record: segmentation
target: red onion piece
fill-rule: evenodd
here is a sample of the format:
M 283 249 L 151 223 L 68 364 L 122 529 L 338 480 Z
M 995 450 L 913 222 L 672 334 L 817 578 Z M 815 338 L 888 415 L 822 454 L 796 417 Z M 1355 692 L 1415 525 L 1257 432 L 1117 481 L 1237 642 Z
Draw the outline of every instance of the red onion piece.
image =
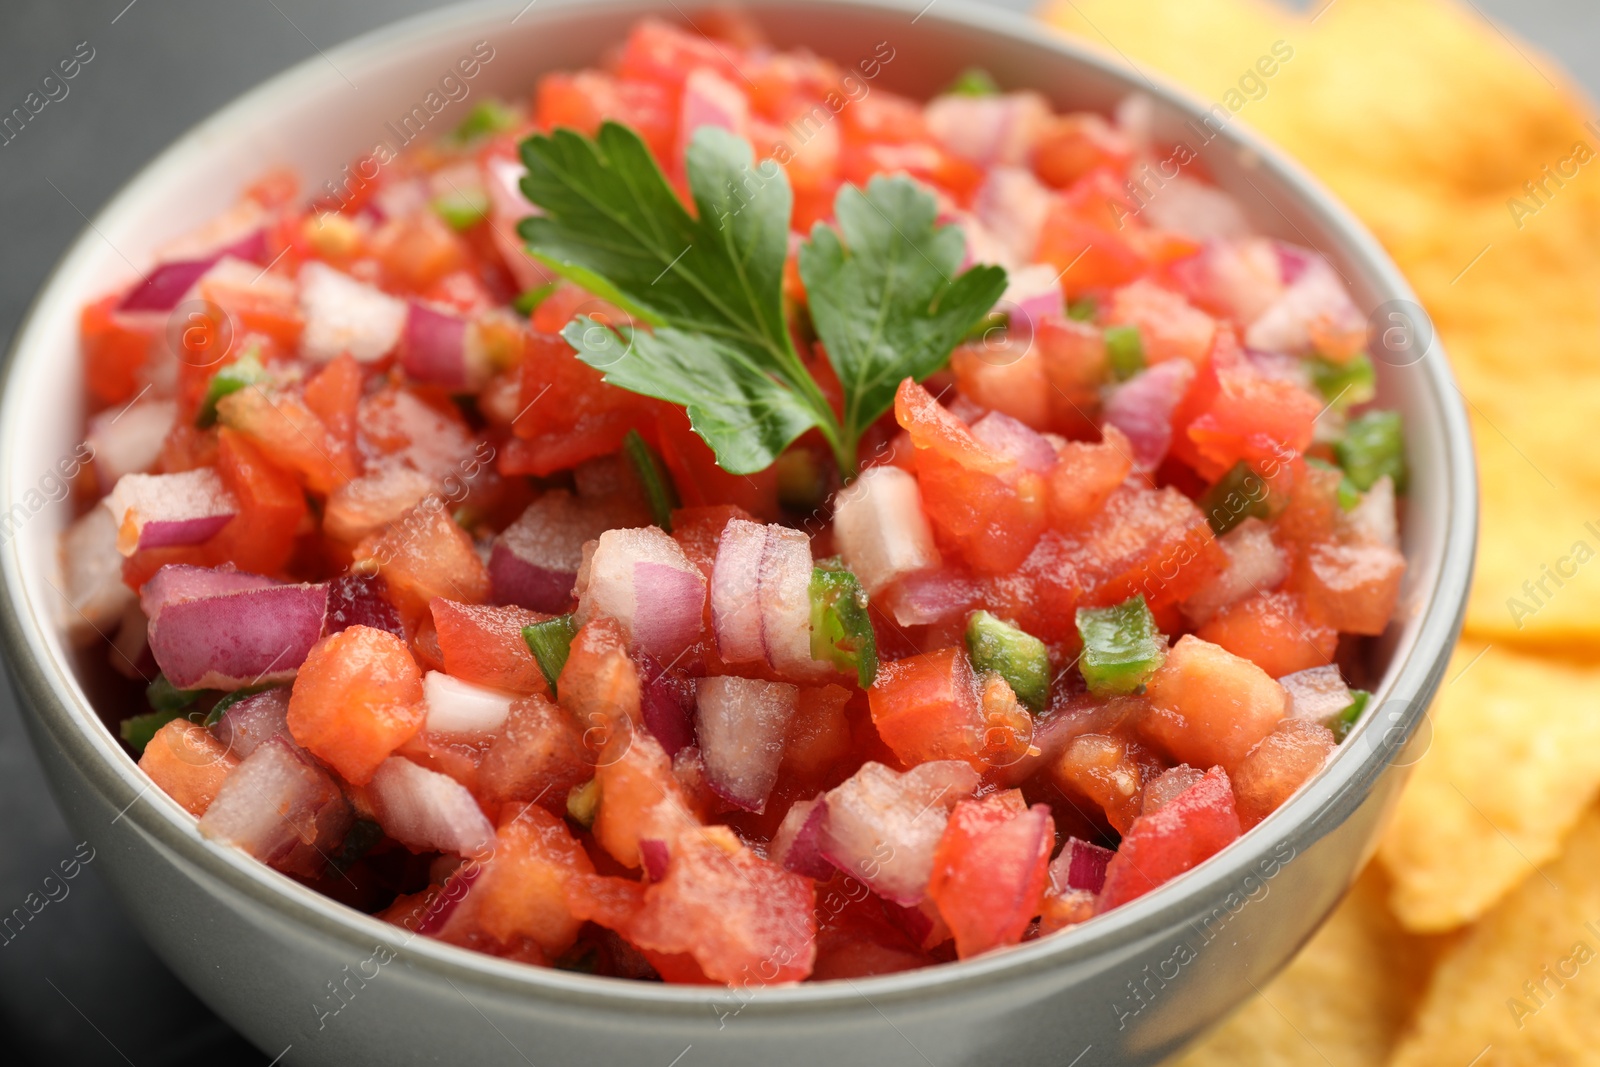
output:
M 1332 340 L 1344 341 L 1357 350 L 1366 340 L 1366 320 L 1351 298 L 1341 278 L 1321 255 L 1308 252 L 1306 262 L 1276 300 L 1249 325 L 1243 338 L 1245 346 L 1301 356 L 1317 349 L 1329 355 L 1340 355 L 1323 351 Z
M 281 584 L 274 579 L 238 570 L 230 564 L 214 568 L 208 568 L 185 564 L 169 564 L 161 568 L 145 583 L 140 593 L 140 604 L 146 616 L 153 621 L 167 604 L 268 588 Z
M 170 400 L 147 400 L 116 411 L 101 412 L 90 420 L 87 441 L 93 450 L 97 481 L 104 491 L 109 491 L 124 475 L 148 471 L 156 462 L 176 416 L 176 404 Z
M 831 877 L 836 868 L 823 856 L 821 849 L 821 836 L 827 812 L 826 804 L 819 797 L 812 800 L 796 801 L 790 808 L 770 843 L 768 859 L 788 870 L 819 881 L 824 881 Z
M 322 875 L 326 856 L 334 850 L 354 820 L 350 808 L 331 776 L 300 753 L 287 738 L 279 734 L 263 742 L 229 774 L 199 824 L 200 833 L 215 841 L 235 845 L 279 870 L 310 876 Z
M 1212 185 L 1180 174 L 1166 181 L 1144 207 L 1145 220 L 1154 228 L 1184 235 L 1196 240 L 1231 239 L 1246 237 L 1251 233 L 1249 222 L 1235 200 Z
M 1318 255 L 1308 249 L 1280 241 L 1272 242 L 1277 258 L 1281 280 L 1284 285 L 1293 285 Z
M 1242 324 L 1250 324 L 1277 299 L 1283 289 L 1279 256 L 1273 242 L 1260 238 L 1245 238 L 1236 240 L 1210 240 L 1198 255 L 1181 260 L 1171 267 L 1172 274 L 1192 303 L 1222 311 Z
M 580 625 L 601 614 L 615 619 L 632 641 L 662 662 L 670 663 L 699 638 L 706 594 L 704 577 L 673 538 L 654 526 L 635 529 L 609 530 L 600 536 L 589 562 L 576 616 Z
M 492 231 L 496 247 L 519 288 L 523 290 L 533 289 L 556 279 L 549 269 L 531 256 L 517 234 L 517 226 L 521 219 L 537 213 L 538 209 L 521 193 L 520 182 L 526 171 L 519 159 L 495 156 L 484 161 L 483 185 L 489 196 L 493 215 Z
M 314 362 L 328 362 L 345 352 L 362 363 L 375 362 L 387 356 L 398 343 L 406 323 L 408 307 L 405 302 L 318 261 L 309 261 L 299 270 L 300 306 L 304 321 L 301 343 L 301 354 Z
M 327 600 L 326 585 L 286 585 L 164 604 L 150 628 L 150 646 L 156 660 L 173 686 L 181 689 L 212 688 L 229 690 L 290 679 L 322 634 Z
M 330 635 L 356 625 L 385 630 L 403 638 L 407 636 L 398 612 L 389 598 L 387 582 L 380 574 L 352 573 L 335 578 L 328 583 L 328 597 L 325 633 Z
M 1035 142 L 1051 116 L 1049 107 L 1038 93 L 1020 92 L 985 96 L 946 95 L 935 98 L 924 110 L 928 130 L 943 147 L 956 154 L 984 166 L 995 164 L 1023 165 L 1028 162 Z
M 1330 664 L 1285 675 L 1278 680 L 1288 694 L 1289 704 L 1286 714 L 1291 717 L 1321 722 L 1345 710 L 1352 703 L 1353 697 L 1337 666 Z
M 413 301 L 409 305 L 400 344 L 402 364 L 408 376 L 416 380 L 454 389 L 465 389 L 470 384 L 466 354 L 467 319 L 435 309 L 425 304 Z
M 424 695 L 427 708 L 424 730 L 452 734 L 469 733 L 489 733 L 497 731 L 505 724 L 515 696 L 462 681 L 437 671 L 428 671 L 424 676 Z
M 797 709 L 799 692 L 794 685 L 730 676 L 701 678 L 697 683 L 696 730 L 708 784 L 723 799 L 747 811 L 763 812 L 783 758 L 788 726 Z
M 468 790 L 451 777 L 422 767 L 402 757 L 390 757 L 379 766 L 368 788 L 376 819 L 386 834 L 415 852 L 446 852 L 466 856 L 481 856 L 491 849 L 496 832 Z
M 1040 473 L 1048 473 L 1057 463 L 1057 453 L 1051 442 L 1017 419 L 1000 412 L 990 412 L 976 421 L 971 428 L 974 436 L 993 452 L 1014 460 L 1025 469 Z
M 1073 889 L 1098 893 L 1104 883 L 1106 866 L 1115 852 L 1075 837 L 1070 837 L 1050 866 L 1050 880 L 1058 890 Z
M 864 471 L 835 497 L 834 536 L 838 550 L 870 596 L 875 596 L 892 583 L 906 575 L 940 567 L 941 559 L 921 502 L 920 493 L 915 477 L 897 466 L 877 466 Z
M 216 258 L 230 257 L 266 266 L 269 258 L 269 249 L 266 228 L 259 228 L 222 249 Z
M 1062 319 L 1065 313 L 1064 300 L 1055 268 L 1045 264 L 1032 264 L 1011 273 L 999 308 L 1008 311 L 1008 333 L 1012 343 L 1025 347 L 1032 340 L 1040 323 L 1047 319 Z
M 885 899 L 904 906 L 914 905 L 924 898 L 936 849 L 954 805 L 962 798 L 970 796 L 980 781 L 977 772 L 964 761 L 930 761 L 902 773 L 870 760 L 851 777 L 826 795 L 827 812 L 821 840 L 822 853 L 837 867 L 860 880 Z
M 143 549 L 200 544 L 212 537 L 233 519 L 238 509 L 237 501 L 213 468 L 200 468 L 179 473 L 159 475 L 129 474 L 122 477 L 101 504 L 110 510 L 119 527 L 118 549 L 126 556 Z
M 1003 247 L 1002 265 L 1016 269 L 1009 279 L 1005 300 L 1014 302 L 1019 298 L 1013 294 L 1021 275 L 1028 276 L 1023 289 L 1045 294 L 1052 291 L 1058 315 L 1062 300 L 1058 268 L 1042 265 L 1031 268 L 1040 233 L 1055 195 L 1027 167 L 1001 166 L 992 169 L 974 197 L 973 208 L 984 227 Z
M 185 260 L 159 264 L 150 271 L 144 282 L 131 289 L 115 309 L 122 312 L 171 312 L 215 261 L 217 256 L 205 259 Z
M 1227 565 L 1182 603 L 1182 611 L 1196 625 L 1202 625 L 1223 608 L 1261 591 L 1274 589 L 1289 575 L 1288 555 L 1274 543 L 1268 525 L 1252 515 L 1216 540 L 1229 559 Z
M 247 758 L 266 742 L 276 736 L 288 736 L 286 719 L 291 688 L 280 686 L 242 699 L 229 706 L 212 729 L 216 739 L 226 746 L 229 753 L 242 759 Z
M 695 743 L 692 713 L 694 702 L 694 683 L 684 676 L 664 670 L 654 658 L 647 653 L 640 652 L 637 657 L 640 663 L 641 693 L 641 713 L 645 728 L 659 743 L 669 758 L 675 757 L 679 751 Z
M 640 839 L 639 849 L 642 866 L 646 877 L 649 881 L 657 882 L 665 878 L 670 860 L 670 853 L 666 842 L 659 839 Z
M 692 71 L 685 80 L 681 104 L 679 125 L 681 142 L 680 149 L 686 149 L 696 131 L 703 126 L 713 126 L 725 129 L 741 137 L 747 136 L 749 121 L 749 101 L 744 91 L 713 71 L 702 67 Z
M 961 571 L 942 569 L 909 574 L 889 588 L 884 597 L 884 604 L 901 626 L 931 625 L 967 611 L 979 597 L 979 587 L 970 576 Z
M 443 931 L 476 881 L 485 869 L 485 865 L 469 860 L 456 868 L 446 879 L 439 892 L 429 902 L 416 921 L 413 932 L 423 936 L 437 936 Z
M 763 641 L 759 591 L 761 561 L 767 542 L 767 528 L 762 524 L 734 519 L 727 523 L 720 538 L 711 576 L 710 594 L 713 626 L 720 656 L 725 663 L 740 664 L 765 661 L 768 653 Z
M 711 590 L 712 615 L 721 657 L 728 663 L 764 662 L 783 676 L 804 680 L 822 676 L 828 668 L 811 658 L 809 584 L 813 567 L 809 540 L 801 531 L 735 519 L 724 528 L 713 567 Z
M 532 503 L 521 516 L 495 538 L 488 566 L 493 602 L 553 614 L 569 612 L 585 543 L 596 539 L 609 528 L 605 509 L 562 490 L 551 490 Z
M 1111 392 L 1104 405 L 1105 421 L 1115 426 L 1126 435 L 1131 445 L 1135 469 L 1144 472 L 1155 470 L 1165 457 L 1170 446 L 1172 433 L 1172 416 L 1194 376 L 1194 366 L 1185 359 L 1172 359 L 1155 365 L 1141 372 Z

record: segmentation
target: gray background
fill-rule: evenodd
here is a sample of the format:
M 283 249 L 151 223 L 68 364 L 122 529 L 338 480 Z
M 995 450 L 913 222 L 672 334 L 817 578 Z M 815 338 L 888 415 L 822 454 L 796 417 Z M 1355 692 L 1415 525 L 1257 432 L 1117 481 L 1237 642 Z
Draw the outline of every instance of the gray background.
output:
M 8 112 L 79 42 L 88 41 L 96 51 L 61 101 L 49 104 L 16 140 L 0 148 L 0 339 L 8 339 L 48 270 L 93 214 L 130 175 L 188 127 L 267 76 L 365 30 L 436 5 L 424 0 L 95 0 L 0 0 L 0 113 Z M 8 1063 L 161 1065 L 268 1062 L 210 1014 L 171 977 L 127 925 L 91 863 L 71 884 L 70 896 L 45 908 L 14 940 L 0 947 L 0 1029 Z M 18 905 L 75 845 L 57 812 L 23 732 L 8 683 L 0 681 L 0 915 Z M 1562 62 L 1600 98 L 1600 7 L 1591 0 L 1464 0 Z M 996 6 L 1027 11 L 1032 0 L 999 0 Z

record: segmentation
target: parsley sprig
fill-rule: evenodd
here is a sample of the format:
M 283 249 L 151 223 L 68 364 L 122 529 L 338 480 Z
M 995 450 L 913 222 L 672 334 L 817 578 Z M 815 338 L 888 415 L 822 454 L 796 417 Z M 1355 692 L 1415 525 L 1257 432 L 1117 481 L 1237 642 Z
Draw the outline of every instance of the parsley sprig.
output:
M 605 123 L 593 140 L 566 128 L 523 141 L 523 193 L 544 213 L 524 220 L 519 230 L 537 259 L 652 329 L 606 324 L 591 317 L 570 322 L 562 336 L 613 385 L 685 406 L 694 429 L 713 449 L 722 468 L 741 475 L 766 468 L 801 434 L 815 427 L 829 443 L 845 478 L 855 474 L 860 435 L 889 408 L 899 381 L 930 375 L 1003 294 L 1006 274 L 996 266 L 976 266 L 956 276 L 966 246 L 958 228 L 938 225 L 933 194 L 906 177 L 875 177 L 864 191 L 846 186 L 835 200 L 839 231 L 819 223 L 798 254 L 813 323 L 843 388 L 843 413 L 837 415 L 793 346 L 782 294 L 793 197 L 783 170 L 770 160 L 756 167 L 749 143 L 722 128 L 698 129 L 686 153 L 686 172 L 695 214 L 687 212 L 639 135 L 621 124 Z

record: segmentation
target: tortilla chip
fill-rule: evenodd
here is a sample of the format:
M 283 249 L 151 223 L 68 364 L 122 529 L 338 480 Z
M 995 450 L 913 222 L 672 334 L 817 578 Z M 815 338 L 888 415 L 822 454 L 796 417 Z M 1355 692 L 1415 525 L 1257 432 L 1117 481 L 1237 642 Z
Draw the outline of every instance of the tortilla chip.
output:
M 1511 894 L 1440 959 L 1412 1030 L 1391 1061 L 1397 1067 L 1445 1064 L 1497 1067 L 1594 1063 L 1600 1046 L 1600 811 L 1589 810 L 1571 836 L 1566 852 Z
M 1378 852 L 1395 883 L 1390 902 L 1403 925 L 1414 931 L 1444 931 L 1478 917 L 1560 851 L 1561 841 L 1600 792 L 1600 669 L 1565 666 L 1498 648 L 1463 644 L 1451 662 L 1438 700 L 1430 711 L 1432 745 L 1414 770 Z
M 1172 1067 L 1330 1067 L 1367 1067 L 1385 1060 L 1424 989 L 1433 945 L 1403 932 L 1384 906 L 1387 889 L 1382 872 L 1373 864 L 1359 879 L 1349 895 L 1293 962 L 1257 996 L 1203 1041 L 1172 1062 Z
M 1448 352 L 1468 403 L 1481 467 L 1483 502 L 1478 577 L 1469 605 L 1468 630 L 1487 639 L 1572 648 L 1600 643 L 1600 566 L 1587 566 L 1600 549 L 1600 480 L 1600 450 L 1573 447 L 1600 418 L 1600 392 L 1573 387 L 1600 370 L 1600 127 L 1584 123 L 1585 103 L 1557 68 L 1526 45 L 1513 46 L 1479 14 L 1443 0 L 1344 0 L 1321 6 L 1315 22 L 1248 0 L 1061 0 L 1045 7 L 1046 18 L 1137 66 L 1165 72 L 1259 130 L 1309 167 L 1372 228 L 1414 284 Z M 1279 43 L 1293 50 L 1269 78 L 1252 78 L 1250 70 Z

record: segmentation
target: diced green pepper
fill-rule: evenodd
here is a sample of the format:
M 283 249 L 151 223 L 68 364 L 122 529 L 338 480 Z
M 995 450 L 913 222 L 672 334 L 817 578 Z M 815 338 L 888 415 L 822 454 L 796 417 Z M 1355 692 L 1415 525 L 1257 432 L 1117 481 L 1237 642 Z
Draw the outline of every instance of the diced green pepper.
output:
M 512 302 L 513 309 L 521 316 L 530 317 L 549 295 L 554 292 L 559 283 L 552 281 L 520 293 Z
M 168 723 L 183 716 L 182 708 L 167 708 L 129 717 L 121 722 L 119 728 L 120 737 L 134 750 L 136 755 L 142 756 L 147 746 L 158 731 Z
M 190 706 L 206 692 L 202 689 L 184 690 L 176 688 L 163 673 L 159 673 L 147 687 L 146 693 L 148 704 L 157 711 L 180 711 Z
M 857 577 L 835 558 L 819 561 L 814 568 L 809 588 L 811 608 L 811 653 L 813 659 L 831 663 L 844 674 L 855 670 L 861 688 L 869 688 L 875 679 L 878 662 L 875 636 L 868 611 L 868 598 Z
M 249 386 L 268 382 L 271 377 L 262 364 L 257 349 L 251 348 L 233 362 L 219 369 L 211 379 L 197 413 L 196 424 L 201 428 L 209 428 L 217 423 L 217 405 L 222 398 Z
M 453 131 L 452 137 L 459 144 L 465 144 L 479 137 L 514 128 L 522 118 L 516 109 L 497 99 L 491 97 L 480 102 L 473 107 Z
M 1371 401 L 1375 394 L 1375 378 L 1373 366 L 1369 356 L 1363 352 L 1342 363 L 1314 355 L 1306 362 L 1314 383 L 1326 402 L 1344 409 Z
M 1137 327 L 1129 325 L 1108 327 L 1103 333 L 1108 362 L 1116 379 L 1123 382 L 1146 368 L 1146 359 L 1141 336 Z
M 1084 646 L 1079 661 L 1081 673 L 1091 693 L 1098 695 L 1130 694 L 1139 690 L 1164 661 L 1166 654 L 1166 640 L 1159 632 L 1142 595 L 1137 595 L 1120 604 L 1104 608 L 1079 608 L 1076 613 L 1076 625 Z
M 454 189 L 435 198 L 432 203 L 435 212 L 454 230 L 463 231 L 470 229 L 486 217 L 490 209 L 488 194 L 481 188 L 472 187 L 461 189 Z
M 630 429 L 624 439 L 624 450 L 644 487 L 655 525 L 667 532 L 671 532 L 671 513 L 680 503 L 671 478 L 659 456 L 644 440 L 636 429 Z
M 1334 735 L 1336 742 L 1342 742 L 1348 735 L 1364 711 L 1370 699 L 1371 694 L 1365 690 L 1351 690 L 1352 703 L 1339 713 L 1330 719 L 1327 724 Z
M 1041 640 L 983 610 L 974 612 L 969 619 L 965 637 L 972 665 L 979 672 L 996 672 L 1006 680 L 1019 700 L 1037 714 L 1048 705 L 1051 674 L 1046 646 Z
M 557 681 L 570 653 L 570 646 L 577 629 L 573 614 L 569 613 L 527 626 L 523 630 L 524 639 L 534 656 L 550 688 L 552 696 L 556 695 Z
M 585 828 L 591 827 L 597 815 L 600 799 L 600 789 L 596 779 L 591 779 L 570 789 L 566 804 L 568 815 Z
M 1406 471 L 1401 415 L 1393 411 L 1370 411 L 1351 421 L 1342 440 L 1335 445 L 1335 453 L 1342 468 L 1357 488 L 1364 492 L 1385 475 L 1391 476 L 1397 494 L 1405 491 Z
M 1200 497 L 1199 503 L 1214 533 L 1219 536 L 1227 533 L 1248 517 L 1266 519 L 1270 516 L 1269 488 L 1265 480 L 1244 461 L 1239 461 Z
M 974 66 L 966 69 L 956 78 L 947 91 L 949 94 L 978 97 L 996 95 L 1000 94 L 1000 88 L 990 73 L 983 68 Z
M 1099 310 L 1097 302 L 1093 297 L 1084 297 L 1078 300 L 1069 302 L 1067 308 L 1067 315 L 1070 320 L 1081 322 L 1091 322 Z

